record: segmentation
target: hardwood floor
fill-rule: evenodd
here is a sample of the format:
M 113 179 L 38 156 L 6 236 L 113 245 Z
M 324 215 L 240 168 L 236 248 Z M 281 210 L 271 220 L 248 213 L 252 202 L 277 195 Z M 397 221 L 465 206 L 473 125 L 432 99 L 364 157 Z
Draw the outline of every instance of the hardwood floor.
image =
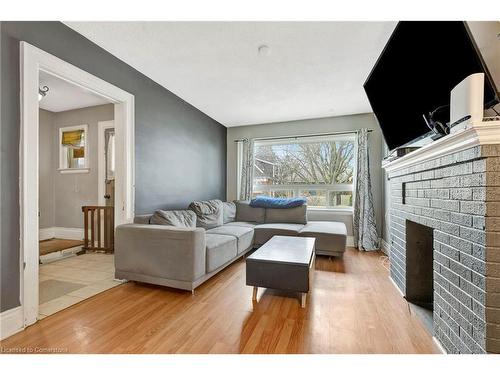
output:
M 318 256 L 312 291 L 305 309 L 301 309 L 299 295 L 270 290 L 259 289 L 257 304 L 252 302 L 252 287 L 245 286 L 245 265 L 243 260 L 237 262 L 197 289 L 195 294 L 144 284 L 130 282 L 111 289 L 51 316 L 0 343 L 3 348 L 54 348 L 72 353 L 439 353 L 430 335 L 416 316 L 412 315 L 405 301 L 391 283 L 381 260 L 382 253 L 363 253 L 349 248 L 343 259 L 334 259 Z

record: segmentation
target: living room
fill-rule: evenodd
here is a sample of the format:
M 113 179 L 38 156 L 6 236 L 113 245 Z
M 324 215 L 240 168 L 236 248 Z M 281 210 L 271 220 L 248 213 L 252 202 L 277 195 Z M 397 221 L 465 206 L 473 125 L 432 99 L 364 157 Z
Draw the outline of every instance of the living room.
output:
M 1 188 L 1 353 L 6 354 L 42 353 L 101 354 L 272 354 L 286 362 L 287 354 L 423 354 L 458 354 L 485 354 L 474 358 L 496 358 L 500 350 L 500 267 L 498 227 L 499 145 L 500 23 L 483 18 L 465 22 L 462 14 L 446 21 L 410 21 L 398 15 L 367 20 L 321 20 L 321 13 L 312 20 L 229 20 L 111 21 L 19 21 L 19 16 L 1 21 L 2 132 Z M 113 125 L 113 211 L 104 224 L 106 180 L 97 170 L 97 150 L 85 150 L 90 171 L 100 181 L 95 200 L 74 203 L 92 214 L 56 225 L 82 228 L 78 237 L 85 249 L 63 254 L 63 261 L 75 264 L 85 257 L 111 255 L 113 276 L 106 287 L 46 312 L 40 311 L 44 270 L 39 254 L 45 200 L 40 172 L 42 167 L 58 176 L 59 160 L 42 165 L 42 132 L 37 131 L 46 117 L 40 106 L 41 77 L 49 75 L 106 99 Z M 452 64 L 428 56 L 460 54 L 461 59 Z M 113 247 L 104 249 L 99 246 L 105 235 L 113 237 Z M 43 97 L 63 94 L 53 84 Z M 77 146 L 58 139 L 58 149 Z M 74 170 L 65 179 L 77 181 Z M 53 206 L 62 200 L 52 193 Z M 112 234 L 101 229 L 110 223 Z M 74 281 L 69 273 L 62 282 Z

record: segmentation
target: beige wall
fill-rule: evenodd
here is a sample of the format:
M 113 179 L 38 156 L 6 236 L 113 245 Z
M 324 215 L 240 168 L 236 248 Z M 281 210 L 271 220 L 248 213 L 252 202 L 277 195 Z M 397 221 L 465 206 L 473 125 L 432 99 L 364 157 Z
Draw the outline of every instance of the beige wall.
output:
M 373 114 L 356 115 L 303 120 L 227 128 L 227 200 L 236 200 L 237 180 L 237 148 L 235 140 L 241 138 L 252 138 L 299 135 L 357 130 L 363 128 L 373 129 L 369 136 L 370 160 L 373 193 L 378 230 L 381 234 L 382 224 L 382 212 L 383 192 L 381 163 L 382 155 L 382 135 Z M 352 235 L 352 214 L 348 212 L 337 212 L 329 210 L 311 210 L 308 214 L 309 220 L 331 220 L 344 222 L 348 229 L 348 235 Z
M 51 156 L 43 155 L 45 173 L 42 174 L 42 153 L 40 153 L 40 217 L 45 219 L 40 221 L 40 228 L 52 227 L 83 228 L 83 218 L 81 210 L 82 205 L 98 205 L 98 158 L 97 153 L 98 131 L 98 121 L 114 120 L 114 108 L 113 104 L 104 105 L 73 110 L 54 113 L 40 110 L 40 150 L 46 150 L 50 144 Z M 63 174 L 58 171 L 59 165 L 59 128 L 69 126 L 82 125 L 88 124 L 88 139 L 89 173 Z M 51 118 L 50 130 L 51 134 L 50 138 L 46 133 L 42 134 L 42 117 L 44 133 L 50 126 L 45 123 Z M 46 217 L 53 217 L 53 220 L 45 220 Z M 46 165 L 50 159 L 50 167 Z
M 39 228 L 49 228 L 55 226 L 54 184 L 54 164 L 52 158 L 54 143 L 58 141 L 53 139 L 53 129 L 54 113 L 40 109 L 39 114 Z

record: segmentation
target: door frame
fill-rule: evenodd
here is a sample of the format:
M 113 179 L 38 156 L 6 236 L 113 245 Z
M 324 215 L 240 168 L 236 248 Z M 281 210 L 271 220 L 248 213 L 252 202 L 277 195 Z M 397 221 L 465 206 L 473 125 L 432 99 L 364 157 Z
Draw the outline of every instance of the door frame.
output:
M 134 163 L 134 96 L 127 92 L 26 42 L 20 41 L 20 74 L 21 118 L 19 163 L 20 171 L 20 285 L 20 299 L 24 320 L 21 329 L 36 322 L 38 318 L 39 295 L 38 291 L 39 273 L 38 265 L 39 255 L 38 241 L 39 229 L 38 215 L 39 167 L 39 106 L 38 101 L 39 71 L 43 71 L 88 90 L 107 99 L 114 104 L 114 115 L 117 159 L 115 178 L 115 202 L 119 202 L 115 210 L 115 225 L 134 221 Z
M 98 121 L 98 151 L 97 149 L 98 156 L 98 205 L 103 206 L 106 204 L 104 196 L 105 192 L 105 181 L 106 171 L 105 146 L 105 130 L 115 127 L 114 120 L 110 120 L 106 121 Z

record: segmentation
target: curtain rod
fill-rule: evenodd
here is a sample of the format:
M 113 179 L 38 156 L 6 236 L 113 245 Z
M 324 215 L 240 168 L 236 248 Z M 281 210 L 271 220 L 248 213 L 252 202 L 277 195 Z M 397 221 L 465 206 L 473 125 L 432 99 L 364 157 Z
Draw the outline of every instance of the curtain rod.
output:
M 345 131 L 339 132 L 323 133 L 304 135 L 297 135 L 278 137 L 270 137 L 254 138 L 252 139 L 256 141 L 263 140 L 270 140 L 291 139 L 306 138 L 310 137 L 327 136 L 332 135 L 336 135 L 355 134 L 359 133 L 359 129 L 355 131 Z M 249 139 L 245 138 L 242 138 L 240 139 L 235 139 L 234 142 L 243 142 Z M 374 130 L 368 129 L 369 133 L 373 131 Z

